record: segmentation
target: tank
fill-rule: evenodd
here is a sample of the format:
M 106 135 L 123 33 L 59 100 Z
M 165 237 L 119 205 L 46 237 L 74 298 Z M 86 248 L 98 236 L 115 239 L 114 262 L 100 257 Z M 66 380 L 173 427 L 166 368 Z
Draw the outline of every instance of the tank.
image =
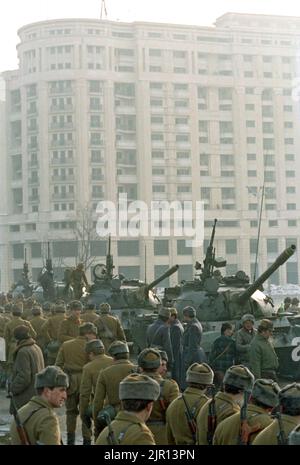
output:
M 292 245 L 283 251 L 269 268 L 250 285 L 248 277 L 244 271 L 239 271 L 233 276 L 223 277 L 219 269 L 227 265 L 225 260 L 216 260 L 213 245 L 217 220 L 215 218 L 210 241 L 202 266 L 198 261 L 195 266 L 197 271 L 193 281 L 184 281 L 172 288 L 167 288 L 163 299 L 164 305 L 172 305 L 176 307 L 181 319 L 183 309 L 187 306 L 193 306 L 196 310 L 197 316 L 203 327 L 202 347 L 208 354 L 214 340 L 220 336 L 220 330 L 223 322 L 232 322 L 238 330 L 241 318 L 245 314 L 253 314 L 257 324 L 263 318 L 272 319 L 274 324 L 274 346 L 280 361 L 281 372 L 282 376 L 292 375 L 293 380 L 300 377 L 300 369 L 296 366 L 300 358 L 300 317 L 290 314 L 277 315 L 271 298 L 263 292 L 263 283 L 282 265 L 295 253 L 296 246 Z
M 66 268 L 64 275 L 64 281 L 59 281 L 55 280 L 51 256 L 50 251 L 50 243 L 47 244 L 48 250 L 47 254 L 46 265 L 42 269 L 39 274 L 38 279 L 38 283 L 33 289 L 32 294 L 39 303 L 43 303 L 45 301 L 54 302 L 58 299 L 61 299 L 67 302 L 73 299 L 74 297 L 73 289 L 69 282 L 70 270 L 69 268 Z
M 148 284 L 137 279 L 127 279 L 122 274 L 114 275 L 113 257 L 111 254 L 111 241 L 109 237 L 106 259 L 106 264 L 96 264 L 92 269 L 93 283 L 90 287 L 89 293 L 85 293 L 81 299 L 83 303 L 94 303 L 98 308 L 100 304 L 106 302 L 110 304 L 113 314 L 118 317 L 124 329 L 128 341 L 135 342 L 133 337 L 132 328 L 136 321 L 137 317 L 155 313 L 162 304 L 161 300 L 156 293 L 154 289 L 159 283 L 177 271 L 179 267 L 175 265 L 158 278 Z

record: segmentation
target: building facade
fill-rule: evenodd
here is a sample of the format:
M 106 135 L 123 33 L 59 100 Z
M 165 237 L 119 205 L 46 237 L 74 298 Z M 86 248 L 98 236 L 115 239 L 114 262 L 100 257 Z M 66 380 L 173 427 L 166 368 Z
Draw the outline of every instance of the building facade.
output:
M 49 241 L 57 277 L 64 265 L 74 265 L 80 254 L 83 211 L 92 211 L 93 228 L 97 217 L 95 211 L 100 200 L 117 201 L 118 193 L 126 193 L 129 201 L 142 200 L 148 204 L 153 200 L 203 200 L 205 210 L 205 249 L 214 218 L 218 218 L 215 242 L 217 255 L 227 258 L 227 275 L 242 269 L 253 276 L 260 206 L 263 197 L 258 272 L 264 271 L 285 247 L 298 242 L 299 220 L 300 127 L 299 106 L 294 90 L 299 72 L 300 18 L 228 13 L 218 19 L 213 27 L 190 26 L 153 23 L 126 23 L 95 20 L 61 20 L 38 22 L 19 29 L 20 42 L 18 46 L 19 69 L 2 73 L 6 83 L 5 130 L 6 138 L 1 156 L 1 193 L 5 199 L 0 218 L 0 246 L 1 288 L 6 291 L 21 274 L 25 250 L 34 281 L 46 257 L 46 246 Z M 192 278 L 194 261 L 203 259 L 203 248 L 188 247 L 183 236 L 112 239 L 112 248 L 116 269 L 128 277 L 155 278 L 177 262 L 180 266 L 179 273 L 170 278 L 166 284 Z M 272 276 L 268 283 L 298 283 L 298 249 L 293 257 Z M 93 235 L 89 239 L 91 255 L 103 262 L 107 243 Z

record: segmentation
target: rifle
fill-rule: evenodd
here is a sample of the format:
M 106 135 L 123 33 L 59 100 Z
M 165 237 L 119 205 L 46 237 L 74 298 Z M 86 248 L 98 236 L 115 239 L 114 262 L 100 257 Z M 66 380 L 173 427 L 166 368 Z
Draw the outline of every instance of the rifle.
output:
M 213 438 L 214 434 L 217 424 L 217 419 L 215 401 L 215 385 L 211 386 L 210 391 L 212 397 L 209 403 L 208 412 L 207 434 L 207 441 L 209 445 L 213 445 Z
M 240 429 L 238 445 L 248 445 L 250 433 L 250 430 L 247 419 L 247 413 L 248 403 L 250 396 L 250 392 L 245 390 L 244 393 L 244 397 L 243 404 L 240 410 Z
M 16 429 L 20 439 L 22 445 L 31 445 L 27 432 L 21 420 L 13 398 L 13 396 L 11 392 L 9 392 L 7 397 L 11 400 L 12 413 L 14 417 L 16 425 Z
M 186 415 L 189 428 L 192 435 L 192 438 L 195 445 L 196 442 L 196 422 L 194 417 L 189 407 L 185 397 L 183 393 L 182 394 L 182 398 L 184 402 L 185 406 L 185 415 Z
M 288 444 L 286 435 L 284 431 L 281 414 L 281 411 L 277 411 L 274 416 L 278 421 L 279 430 L 277 434 L 277 439 L 278 445 L 286 445 Z
M 111 426 L 111 420 L 110 416 L 107 412 L 103 412 L 102 415 L 103 418 L 106 422 L 108 429 L 108 434 L 107 438 L 109 445 L 119 445 L 119 441 L 116 440 L 114 432 Z

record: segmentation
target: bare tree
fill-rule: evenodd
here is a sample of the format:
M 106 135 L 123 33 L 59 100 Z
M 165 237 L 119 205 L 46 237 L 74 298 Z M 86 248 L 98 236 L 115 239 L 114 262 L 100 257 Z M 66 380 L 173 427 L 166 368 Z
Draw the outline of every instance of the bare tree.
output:
M 79 208 L 77 212 L 77 220 L 76 227 L 74 231 L 74 235 L 77 241 L 78 245 L 78 253 L 76 259 L 76 263 L 83 263 L 85 271 L 86 270 L 91 267 L 95 261 L 96 257 L 91 254 L 91 245 L 93 241 L 99 240 L 93 218 L 93 211 L 92 206 L 88 204 L 84 206 Z

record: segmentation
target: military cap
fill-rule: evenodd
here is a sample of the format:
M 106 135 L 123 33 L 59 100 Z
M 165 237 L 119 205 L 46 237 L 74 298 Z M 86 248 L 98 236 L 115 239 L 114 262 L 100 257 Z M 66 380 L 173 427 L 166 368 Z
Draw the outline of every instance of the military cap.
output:
M 42 311 L 42 309 L 38 306 L 34 306 L 31 311 L 32 315 L 38 316 L 36 315 L 41 315 Z
M 161 307 L 158 312 L 158 315 L 166 318 L 170 318 L 171 314 L 171 309 L 167 307 Z
M 183 309 L 183 315 L 185 315 L 192 318 L 196 317 L 196 312 L 195 308 L 191 306 L 188 306 Z
M 242 365 L 235 365 L 227 369 L 223 381 L 224 385 L 227 384 L 243 390 L 251 390 L 253 386 L 254 381 L 254 377 L 250 370 L 246 367 Z
M 294 297 L 291 302 L 292 305 L 298 305 L 299 303 L 299 299 L 296 297 Z
M 70 301 L 69 308 L 71 311 L 73 310 L 75 311 L 79 310 L 82 310 L 83 306 L 81 302 L 77 300 L 75 300 L 71 302 Z
M 288 437 L 288 445 L 300 445 L 300 424 L 298 424 L 290 433 Z
M 254 384 L 252 392 L 252 397 L 265 405 L 271 407 L 276 407 L 279 403 L 279 393 L 280 389 L 278 385 L 275 381 L 268 379 L 257 379 Z
M 156 349 L 150 348 L 146 348 L 142 351 L 141 351 L 138 357 L 138 365 L 142 368 L 146 370 L 149 369 L 155 369 L 160 367 L 161 363 L 161 356 L 158 350 Z
M 101 304 L 100 304 L 99 308 L 100 312 L 101 313 L 103 314 L 110 313 L 111 309 L 111 306 L 106 302 Z
M 123 353 L 129 353 L 129 349 L 127 343 L 123 341 L 114 341 L 109 347 L 108 349 L 108 353 L 112 356 L 114 356 Z
M 291 298 L 289 297 L 287 297 L 284 299 L 284 303 L 291 303 Z
M 258 331 L 260 332 L 268 330 L 273 330 L 273 325 L 272 321 L 271 321 L 267 319 L 262 319 L 259 324 L 258 327 Z
M 11 311 L 13 315 L 21 315 L 23 312 L 23 307 L 22 303 L 17 303 L 19 304 L 12 304 L 12 306 Z
M 69 379 L 66 373 L 63 372 L 62 369 L 56 366 L 52 366 L 50 365 L 35 375 L 35 389 L 46 387 L 53 388 L 58 387 L 62 387 L 69 388 Z
M 104 346 L 102 341 L 99 339 L 93 339 L 95 340 L 88 341 L 85 346 L 85 352 L 89 353 L 90 352 L 99 352 L 99 350 L 104 350 Z
M 63 304 L 56 304 L 54 307 L 54 313 L 65 313 L 66 311 L 66 306 Z
M 80 324 L 79 331 L 80 335 L 84 335 L 87 334 L 92 333 L 96 335 L 97 335 L 97 327 L 91 322 L 87 322 L 81 325 Z
M 160 387 L 158 382 L 148 376 L 143 374 L 133 373 L 124 378 L 120 383 L 119 388 L 119 398 L 122 400 L 146 400 L 153 401 L 157 400 L 160 394 Z
M 186 373 L 186 381 L 190 383 L 205 384 L 209 385 L 213 383 L 214 373 L 210 366 L 208 364 L 204 363 L 200 364 L 196 363 L 193 363 L 188 369 Z
M 251 314 L 246 314 L 242 316 L 241 320 L 242 324 L 246 322 L 247 321 L 251 321 L 253 324 L 255 321 L 255 319 L 253 315 Z
M 298 383 L 294 382 L 294 383 L 288 385 L 281 389 L 279 393 L 279 399 L 280 405 L 284 405 L 286 408 L 293 409 L 300 409 L 300 383 Z
M 30 338 L 30 330 L 28 326 L 24 325 L 18 325 L 14 330 L 14 338 L 19 341 L 21 340 Z

